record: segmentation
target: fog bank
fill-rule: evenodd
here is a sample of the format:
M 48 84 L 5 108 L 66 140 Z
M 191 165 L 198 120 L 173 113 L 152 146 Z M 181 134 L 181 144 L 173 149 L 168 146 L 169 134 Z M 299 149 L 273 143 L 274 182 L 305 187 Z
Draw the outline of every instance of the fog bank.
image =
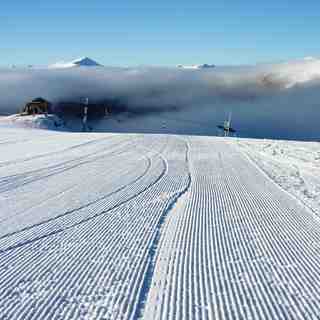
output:
M 163 111 L 174 114 L 184 120 L 196 120 L 210 127 L 210 123 L 221 122 L 232 110 L 234 123 L 244 136 L 313 139 L 320 137 L 320 129 L 317 124 L 320 114 L 320 62 L 316 60 L 302 60 L 283 64 L 240 67 L 222 67 L 194 70 L 177 68 L 149 67 L 125 68 L 103 67 L 83 67 L 63 69 L 0 69 L 0 114 L 16 114 L 27 101 L 39 96 L 43 97 L 56 104 L 60 102 L 79 102 L 81 98 L 88 97 L 93 102 L 113 99 L 121 102 L 130 112 L 143 115 Z M 213 130 L 207 130 L 207 134 L 214 134 Z

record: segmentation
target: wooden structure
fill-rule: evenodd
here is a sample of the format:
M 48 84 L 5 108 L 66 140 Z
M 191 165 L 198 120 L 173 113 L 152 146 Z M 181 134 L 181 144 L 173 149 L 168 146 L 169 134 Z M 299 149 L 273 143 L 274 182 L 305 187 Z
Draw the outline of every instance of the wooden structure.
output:
M 21 114 L 22 115 L 29 115 L 42 114 L 46 114 L 50 111 L 51 103 L 40 97 L 39 97 L 26 104 Z

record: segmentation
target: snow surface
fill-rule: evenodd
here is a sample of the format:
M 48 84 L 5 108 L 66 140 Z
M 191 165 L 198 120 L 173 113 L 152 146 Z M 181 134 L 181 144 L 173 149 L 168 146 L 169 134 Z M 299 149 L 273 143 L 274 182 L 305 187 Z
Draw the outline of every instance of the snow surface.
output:
M 311 175 L 318 166 L 318 143 L 235 139 L 180 135 L 89 133 L 72 133 L 0 126 L 0 319 L 308 319 L 318 319 L 320 312 L 320 240 L 319 203 L 316 197 L 307 204 L 304 197 L 317 186 L 318 173 Z M 300 177 L 291 176 L 296 170 L 306 183 L 302 186 Z
M 64 121 L 56 115 L 52 114 L 25 115 L 15 114 L 17 115 L 5 116 L 0 116 L 0 126 L 14 127 L 35 128 L 42 129 L 57 130 L 61 130 L 68 131 L 68 129 L 65 125 Z
M 297 141 L 289 143 L 286 141 L 264 140 L 239 140 L 239 145 L 258 166 L 271 178 L 284 189 L 299 199 L 320 217 L 320 142 L 299 142 Z

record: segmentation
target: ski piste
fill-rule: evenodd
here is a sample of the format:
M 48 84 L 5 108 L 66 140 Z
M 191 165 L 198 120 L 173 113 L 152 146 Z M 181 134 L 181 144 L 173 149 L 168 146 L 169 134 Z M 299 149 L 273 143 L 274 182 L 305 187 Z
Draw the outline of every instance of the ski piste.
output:
M 317 143 L 240 139 L 178 135 L 160 135 L 56 132 L 51 131 L 13 128 L 1 128 L 0 151 L 0 319 L 318 319 L 320 312 L 320 229 L 316 188 L 318 174 L 312 180 L 310 172 L 317 170 Z M 313 200 L 304 198 L 310 194 L 314 195 Z

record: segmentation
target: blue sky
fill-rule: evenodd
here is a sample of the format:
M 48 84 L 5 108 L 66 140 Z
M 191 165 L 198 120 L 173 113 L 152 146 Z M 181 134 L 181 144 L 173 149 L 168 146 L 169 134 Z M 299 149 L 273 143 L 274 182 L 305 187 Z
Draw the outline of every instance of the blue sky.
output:
M 0 65 L 21 64 L 47 64 L 63 60 L 67 61 L 83 56 L 88 56 L 106 65 L 169 65 L 203 63 L 226 64 L 252 64 L 262 62 L 278 61 L 309 56 L 320 56 L 320 43 L 318 35 L 320 28 L 320 0 L 295 1 L 283 0 L 201 0 L 197 1 L 167 0 L 158 1 L 146 0 L 120 0 L 116 1 L 102 0 L 5 0 L 1 3 L 0 20 Z

